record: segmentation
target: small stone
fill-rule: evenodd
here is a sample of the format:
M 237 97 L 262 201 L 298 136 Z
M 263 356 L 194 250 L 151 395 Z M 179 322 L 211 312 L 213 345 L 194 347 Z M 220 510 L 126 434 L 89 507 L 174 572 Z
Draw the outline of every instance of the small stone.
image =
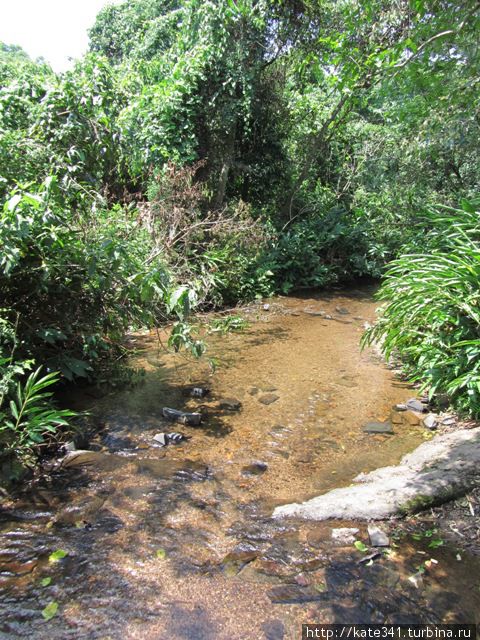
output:
M 355 536 L 359 533 L 359 528 L 354 528 L 343 527 L 339 528 L 332 529 L 331 536 L 332 540 L 339 544 L 347 545 L 351 545 L 355 542 L 356 538 Z
M 404 424 L 407 424 L 411 426 L 416 426 L 420 425 L 421 421 L 421 416 L 417 413 L 411 410 L 408 410 L 402 414 Z
M 456 419 L 453 417 L 447 417 L 442 420 L 442 425 L 446 426 L 450 426 L 455 424 L 456 423 Z
M 336 307 L 335 310 L 338 313 L 342 315 L 349 315 L 350 312 L 344 307 Z
M 176 432 L 172 432 L 172 433 L 167 434 L 167 442 L 175 444 L 178 444 L 186 439 L 184 435 L 180 433 Z
M 66 452 L 70 452 L 78 450 L 75 444 L 74 441 L 67 441 L 63 446 L 63 447 Z
M 202 398 L 206 396 L 211 392 L 208 388 L 200 387 L 193 387 L 190 391 L 190 393 L 191 397 Z
M 184 412 L 174 409 L 167 407 L 163 407 L 162 412 L 163 416 L 169 420 L 174 421 L 192 426 L 197 426 L 201 423 L 202 419 L 202 413 L 190 413 Z
M 279 399 L 279 396 L 272 393 L 268 393 L 263 395 L 258 398 L 259 402 L 265 405 L 269 405 L 273 403 Z
M 331 320 L 333 319 L 331 315 L 327 314 L 323 317 L 327 320 Z
M 257 395 L 259 391 L 259 388 L 257 387 L 253 387 L 249 390 L 249 394 L 252 396 Z
M 420 571 L 415 574 L 409 577 L 408 579 L 415 587 L 419 589 L 423 588 L 424 583 L 423 579 L 423 575 Z
M 256 461 L 251 464 L 247 465 L 242 468 L 242 475 L 247 476 L 256 476 L 261 475 L 266 472 L 268 468 L 267 464 L 261 461 Z
M 270 307 L 270 304 L 266 303 L 268 304 L 264 304 L 263 306 L 263 310 L 265 311 L 269 311 Z
M 398 412 L 402 412 L 407 411 L 408 408 L 406 404 L 405 404 L 399 403 L 401 404 L 397 404 L 394 406 L 394 410 Z
M 378 527 L 373 525 L 368 525 L 368 532 L 370 540 L 371 546 L 376 547 L 384 547 L 389 546 L 389 539 L 385 532 Z
M 265 385 L 260 387 L 260 388 L 262 392 L 273 392 L 277 390 L 277 387 L 273 386 L 275 385 L 270 385 L 269 384 Z
M 390 420 L 385 422 L 368 422 L 363 428 L 364 433 L 378 434 L 393 434 L 394 432 Z
M 421 413 L 427 410 L 424 404 L 419 400 L 415 398 L 412 398 L 407 401 L 406 406 L 407 404 L 407 409 Z
M 274 620 L 266 622 L 262 625 L 262 629 L 264 633 L 265 640 L 282 640 L 285 636 L 285 628 L 283 624 L 280 620 Z
M 167 435 L 168 434 L 162 433 L 157 433 L 153 438 L 154 442 L 155 441 L 162 446 L 166 446 L 168 442 Z
M 438 424 L 436 416 L 433 414 L 428 414 L 423 420 L 423 424 L 426 428 L 430 430 L 434 430 L 436 429 Z
M 240 411 L 242 404 L 238 399 L 234 398 L 227 398 L 220 401 L 218 406 L 221 409 L 229 411 Z

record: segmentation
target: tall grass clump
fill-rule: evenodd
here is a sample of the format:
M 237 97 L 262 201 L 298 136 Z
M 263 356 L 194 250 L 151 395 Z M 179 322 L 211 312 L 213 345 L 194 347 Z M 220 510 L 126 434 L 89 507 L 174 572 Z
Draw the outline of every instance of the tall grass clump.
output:
M 398 355 L 404 364 L 406 373 L 412 381 L 421 383 L 423 389 L 428 389 L 431 397 L 437 394 L 446 394 L 454 407 L 475 417 L 480 417 L 480 218 L 479 201 L 463 201 L 460 209 L 441 207 L 427 214 L 417 240 L 417 250 L 403 254 L 392 262 L 378 293 L 378 299 L 385 302 L 378 321 L 363 337 L 363 344 L 379 343 L 385 356 Z

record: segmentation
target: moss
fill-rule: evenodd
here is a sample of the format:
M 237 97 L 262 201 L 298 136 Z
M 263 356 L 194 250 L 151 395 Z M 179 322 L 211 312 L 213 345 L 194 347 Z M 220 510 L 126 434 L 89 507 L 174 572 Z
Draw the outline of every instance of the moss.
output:
M 454 497 L 451 492 L 445 491 L 434 496 L 420 494 L 414 498 L 409 500 L 399 507 L 399 512 L 403 515 L 410 515 L 445 502 Z

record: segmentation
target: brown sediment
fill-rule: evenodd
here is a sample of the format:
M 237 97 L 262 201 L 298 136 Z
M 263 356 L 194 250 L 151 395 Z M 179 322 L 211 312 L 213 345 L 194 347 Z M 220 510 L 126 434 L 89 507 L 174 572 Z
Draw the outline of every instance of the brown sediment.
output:
M 358 473 L 395 463 L 430 434 L 420 425 L 394 425 L 394 435 L 370 435 L 361 429 L 367 422 L 388 420 L 392 406 L 412 396 L 412 390 L 398 380 L 373 352 L 358 349 L 365 321 L 373 321 L 376 306 L 368 290 L 272 300 L 268 312 L 259 304 L 239 312 L 252 323 L 244 333 L 209 336 L 207 356 L 220 363 L 213 375 L 207 359 L 197 362 L 159 349 L 156 332 L 132 337 L 140 351 L 133 363 L 148 370 L 143 385 L 103 398 L 91 408 L 106 426 L 91 445 L 104 455 L 87 457 L 91 463 L 72 465 L 59 471 L 50 483 L 18 498 L 2 515 L 0 588 L 5 593 L 0 631 L 16 637 L 49 638 L 243 638 L 300 638 L 302 622 L 470 621 L 480 611 L 475 559 L 460 579 L 466 560 L 458 561 L 454 551 L 425 550 L 415 542 L 405 542 L 388 557 L 383 555 L 369 566 L 357 564 L 363 553 L 351 546 L 342 549 L 331 537 L 332 526 L 353 526 L 349 523 L 275 523 L 270 517 L 273 507 L 284 502 L 299 501 L 351 481 Z M 167 422 L 161 413 L 164 406 L 205 415 L 199 427 Z M 178 431 L 191 438 L 178 445 L 155 447 L 154 434 Z M 418 551 L 440 558 L 426 572 L 421 589 L 408 580 L 426 558 Z M 59 614 L 46 624 L 40 610 L 52 600 L 59 602 Z M 209 387 L 212 392 L 204 398 L 191 398 L 184 390 L 194 386 Z M 69 555 L 58 563 L 48 562 L 49 553 L 62 547 Z M 53 578 L 50 587 L 39 584 L 45 575 Z M 368 543 L 364 524 L 357 538 Z M 279 397 L 267 405 L 259 399 L 273 395 Z M 470 584 L 469 598 L 462 596 Z

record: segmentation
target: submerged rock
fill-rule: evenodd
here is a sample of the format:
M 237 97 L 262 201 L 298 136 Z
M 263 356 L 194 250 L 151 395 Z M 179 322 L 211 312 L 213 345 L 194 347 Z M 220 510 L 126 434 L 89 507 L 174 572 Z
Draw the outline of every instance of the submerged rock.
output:
M 393 434 L 394 432 L 392 426 L 392 424 L 388 421 L 384 422 L 369 422 L 363 427 L 363 431 L 367 433 L 374 434 Z
M 162 411 L 163 416 L 169 420 L 192 426 L 197 426 L 201 424 L 202 418 L 202 413 L 193 413 L 183 412 L 172 408 L 164 407 Z
M 220 409 L 230 411 L 240 411 L 242 407 L 242 404 L 238 399 L 234 398 L 225 398 L 220 401 L 218 405 Z
M 275 402 L 279 399 L 279 396 L 272 393 L 268 393 L 263 395 L 258 398 L 259 402 L 263 404 L 264 405 L 269 405 Z
M 274 509 L 273 517 L 278 518 L 293 516 L 316 520 L 337 519 L 355 520 L 382 519 L 395 515 L 415 512 L 432 505 L 439 504 L 466 492 L 478 482 L 480 459 L 480 427 L 439 435 L 421 445 L 410 454 L 404 456 L 398 466 L 384 467 L 367 474 L 361 474 L 355 478 L 351 486 L 333 490 L 300 504 L 289 504 Z
M 256 476 L 261 475 L 266 472 L 268 468 L 267 464 L 261 461 L 256 461 L 251 464 L 245 465 L 242 469 L 242 475 L 247 476 Z
M 268 595 L 272 603 L 277 604 L 298 604 L 324 600 L 327 598 L 327 594 L 317 589 L 313 586 L 287 585 L 283 585 L 273 588 L 269 591 Z
M 392 411 L 391 418 L 391 422 L 397 425 L 416 426 L 420 425 L 422 419 L 421 414 L 408 409 L 400 412 L 396 411 Z

